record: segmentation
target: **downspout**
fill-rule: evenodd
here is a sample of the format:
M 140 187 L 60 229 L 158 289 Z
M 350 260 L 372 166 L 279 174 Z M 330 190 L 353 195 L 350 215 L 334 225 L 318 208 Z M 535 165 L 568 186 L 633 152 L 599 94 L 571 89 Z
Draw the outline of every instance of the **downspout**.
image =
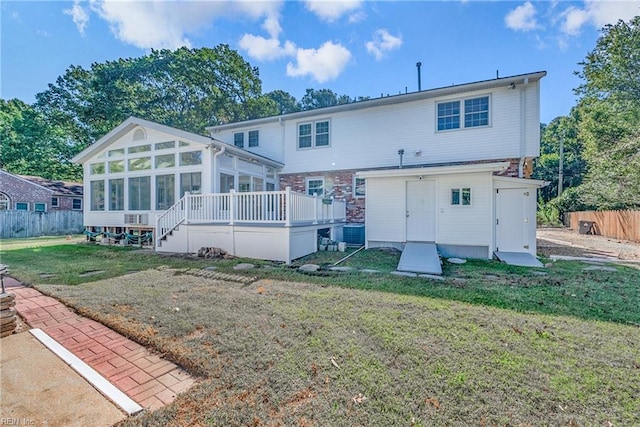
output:
M 526 115 L 526 92 L 529 81 L 529 79 L 525 78 L 522 86 L 520 92 L 520 108 L 521 116 L 520 120 L 521 124 L 520 129 L 520 159 L 518 169 L 518 177 L 523 179 L 524 173 L 524 165 L 526 158 L 526 122 L 527 124 Z
M 216 188 L 212 188 L 213 192 L 215 193 L 220 192 L 219 183 L 220 185 L 218 178 L 217 180 L 218 172 L 218 157 L 224 153 L 225 153 L 226 149 L 227 148 L 223 145 L 220 150 L 215 153 L 213 157 L 213 165 L 214 163 L 213 172 L 214 177 L 213 181 L 217 183 Z

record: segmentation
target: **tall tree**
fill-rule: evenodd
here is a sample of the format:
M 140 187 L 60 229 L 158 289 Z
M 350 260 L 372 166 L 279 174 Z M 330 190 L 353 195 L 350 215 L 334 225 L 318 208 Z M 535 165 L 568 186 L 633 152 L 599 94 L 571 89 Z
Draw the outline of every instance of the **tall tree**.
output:
M 326 107 L 350 103 L 354 101 L 347 95 L 338 95 L 330 89 L 307 89 L 305 94 L 301 100 L 300 103 L 302 110 L 309 110 Z
M 602 209 L 640 208 L 640 178 L 637 171 L 640 163 L 640 15 L 627 23 L 623 21 L 604 27 L 595 47 L 581 64 L 584 69 L 577 74 L 583 79 L 583 84 L 575 90 L 581 98 L 577 107 L 578 121 L 578 136 L 583 142 L 585 149 L 584 155 L 588 166 L 588 172 L 581 190 L 581 198 L 583 203 Z
M 562 145 L 563 157 L 563 190 L 578 186 L 582 182 L 586 167 L 586 163 L 582 155 L 583 149 L 582 141 L 578 137 L 578 129 L 575 108 L 569 116 L 563 116 L 555 118 L 547 125 L 541 125 L 541 156 L 534 161 L 533 178 L 548 181 L 549 185 L 540 189 L 539 194 L 544 203 L 558 196 L 560 152 Z
M 214 48 L 163 50 L 152 50 L 150 54 L 137 58 L 131 58 L 92 64 L 89 70 L 73 66 L 44 92 L 37 95 L 36 108 L 67 131 L 80 150 L 109 131 L 123 120 L 132 115 L 197 133 L 203 133 L 206 126 L 277 114 L 276 105 L 261 94 L 261 84 L 258 71 L 227 45 L 220 45 Z
M 284 114 L 291 113 L 301 111 L 301 105 L 297 101 L 295 97 L 287 92 L 282 90 L 275 90 L 264 95 L 275 102 L 277 106 L 278 114 Z
M 31 175 L 40 176 L 47 179 L 74 180 L 79 182 L 82 178 L 82 171 L 80 166 L 71 163 L 71 159 L 75 153 L 72 145 L 62 129 L 52 124 L 40 113 L 20 100 L 15 99 L 7 101 L 0 99 L 0 168 L 15 174 Z

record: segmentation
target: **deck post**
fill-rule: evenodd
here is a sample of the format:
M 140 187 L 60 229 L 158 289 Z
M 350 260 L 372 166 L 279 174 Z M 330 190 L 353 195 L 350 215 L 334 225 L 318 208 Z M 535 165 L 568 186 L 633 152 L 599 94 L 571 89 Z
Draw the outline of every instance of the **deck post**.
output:
M 330 215 L 329 220 L 330 218 L 330 223 L 333 223 L 334 221 L 334 203 L 333 205 L 334 200 L 334 196 L 331 196 L 332 203 L 328 206 L 330 206 L 329 209 Z
M 230 191 L 229 210 L 229 225 L 234 225 L 236 202 L 236 194 L 235 189 L 231 189 Z
M 319 200 L 317 192 L 313 194 L 314 200 L 314 210 L 313 215 L 314 213 L 314 219 L 313 224 L 318 224 L 318 211 L 319 207 L 318 204 L 318 200 Z
M 191 210 L 190 196 L 190 192 L 186 191 L 184 195 L 185 205 L 185 223 L 189 225 L 189 221 L 191 214 L 190 210 Z
M 285 226 L 290 228 L 291 224 L 291 206 L 292 202 L 291 197 L 291 188 L 292 187 L 288 186 L 285 189 Z

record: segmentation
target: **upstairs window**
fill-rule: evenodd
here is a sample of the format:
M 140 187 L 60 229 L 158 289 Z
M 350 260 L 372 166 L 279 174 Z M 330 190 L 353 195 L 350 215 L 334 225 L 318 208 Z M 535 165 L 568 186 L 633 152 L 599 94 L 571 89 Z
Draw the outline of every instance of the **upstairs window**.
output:
M 248 131 L 248 146 L 251 147 L 258 147 L 259 145 L 259 132 L 258 130 Z
M 437 130 L 440 131 L 487 126 L 489 125 L 489 96 L 473 98 L 462 100 L 443 102 L 437 104 Z
M 465 128 L 483 126 L 487 126 L 489 123 L 489 98 L 488 97 L 483 97 L 465 100 Z
M 444 130 L 457 129 L 460 127 L 460 101 L 454 101 L 452 102 L 439 103 L 437 107 L 438 113 L 438 124 L 437 129 L 440 131 Z
M 309 123 L 302 123 L 298 125 L 298 148 L 300 149 L 316 147 L 330 146 L 330 122 L 326 120 Z
M 244 148 L 244 133 L 234 133 L 234 144 L 235 146 L 240 148 Z

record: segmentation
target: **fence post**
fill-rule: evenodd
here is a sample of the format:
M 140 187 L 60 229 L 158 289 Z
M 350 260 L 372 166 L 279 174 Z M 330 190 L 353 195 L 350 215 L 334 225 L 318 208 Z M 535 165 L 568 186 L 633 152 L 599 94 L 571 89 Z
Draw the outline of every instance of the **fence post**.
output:
M 291 196 L 291 188 L 292 187 L 288 186 L 285 189 L 285 226 L 290 228 L 291 224 L 291 201 L 292 203 Z

